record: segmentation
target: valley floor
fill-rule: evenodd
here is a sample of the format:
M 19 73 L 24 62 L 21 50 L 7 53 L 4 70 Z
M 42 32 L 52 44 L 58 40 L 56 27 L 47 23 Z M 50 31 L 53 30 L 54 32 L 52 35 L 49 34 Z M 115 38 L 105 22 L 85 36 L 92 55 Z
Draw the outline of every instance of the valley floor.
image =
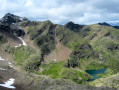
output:
M 41 76 L 33 74 L 27 73 L 25 73 L 21 71 L 18 69 L 17 68 L 12 62 L 5 57 L 6 54 L 1 51 L 0 52 L 0 84 L 4 84 L 6 82 L 11 78 L 15 79 L 14 80 L 14 84 L 13 82 L 12 85 L 9 85 L 14 87 L 16 88 L 8 88 L 1 86 L 0 85 L 0 90 L 116 90 L 114 89 L 103 87 L 96 87 L 81 85 L 79 85 L 67 80 L 61 80 L 59 79 L 55 80 L 51 79 L 47 76 Z

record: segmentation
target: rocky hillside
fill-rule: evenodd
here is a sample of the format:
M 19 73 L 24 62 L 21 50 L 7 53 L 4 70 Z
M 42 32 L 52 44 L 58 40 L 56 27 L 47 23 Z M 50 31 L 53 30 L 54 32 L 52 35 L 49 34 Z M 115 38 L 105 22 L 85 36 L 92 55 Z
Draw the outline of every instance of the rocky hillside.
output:
M 106 87 L 110 87 L 110 90 L 114 88 L 119 88 L 119 87 L 114 85 L 112 87 L 108 86 L 111 85 L 105 82 L 105 85 L 101 84 L 99 88 L 94 87 L 90 86 L 85 86 L 86 85 L 92 85 L 97 86 L 91 83 L 94 83 L 92 82 L 88 82 L 88 81 L 92 76 L 85 72 L 85 70 L 98 69 L 106 68 L 107 70 L 105 74 L 101 75 L 101 77 L 107 77 L 107 73 L 110 78 L 112 74 L 117 76 L 115 77 L 119 77 L 117 73 L 119 72 L 118 63 L 119 65 L 119 29 L 116 28 L 105 23 L 101 23 L 90 25 L 83 25 L 75 24 L 72 22 L 68 22 L 68 23 L 64 25 L 60 25 L 54 24 L 50 21 L 49 20 L 42 22 L 31 21 L 26 18 L 24 18 L 8 13 L 0 20 L 0 52 L 1 57 L 4 57 L 11 61 L 14 65 L 15 71 L 19 73 L 23 72 L 25 73 L 21 75 L 27 76 L 26 74 L 27 72 L 30 77 L 31 82 L 30 87 L 43 88 L 45 89 L 48 88 L 43 85 L 48 85 L 48 87 L 52 90 L 52 88 L 56 88 L 56 87 L 60 90 L 61 90 L 61 86 L 64 90 L 68 90 L 68 87 L 72 90 L 75 86 L 76 90 L 80 89 L 81 88 L 85 90 L 99 90 L 104 90 L 108 89 Z M 47 78 L 46 83 L 42 80 L 45 80 L 37 77 L 39 76 Z M 44 82 L 44 84 L 39 84 L 41 82 L 37 80 L 40 80 Z M 59 81 L 63 79 L 67 83 Z M 113 82 L 113 84 L 118 84 L 118 82 Z M 0 65 L 2 69 L 4 65 Z M 31 73 L 32 74 L 34 75 L 32 79 Z M 75 85 L 71 87 L 68 86 L 70 85 Z M 106 86 L 105 88 L 101 87 L 101 86 Z M 72 82 L 69 85 L 68 82 Z M 29 85 L 27 82 L 25 85 Z M 83 86 L 78 84 L 83 84 L 84 86 Z M 63 88 L 62 86 L 63 84 L 64 86 Z M 19 74 L 18 77 L 20 77 Z M 24 83 L 23 81 L 22 84 Z M 57 85 L 58 82 L 58 87 Z

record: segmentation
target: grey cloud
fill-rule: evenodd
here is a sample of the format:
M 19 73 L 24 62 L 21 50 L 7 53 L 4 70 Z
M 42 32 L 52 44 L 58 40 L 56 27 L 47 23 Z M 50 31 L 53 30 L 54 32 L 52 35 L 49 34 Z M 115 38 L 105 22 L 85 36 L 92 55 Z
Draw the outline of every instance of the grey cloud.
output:
M 97 0 L 97 1 L 93 3 L 93 6 L 96 8 L 106 10 L 104 11 L 109 12 L 112 13 L 110 12 L 114 13 L 117 12 L 115 13 L 119 13 L 119 0 Z
M 64 24 L 69 21 L 72 21 L 76 23 L 83 24 L 90 24 L 99 22 L 104 21 L 119 21 L 119 0 L 0 0 L 0 18 L 4 16 L 3 15 L 9 12 L 14 14 L 19 15 L 23 17 L 26 17 L 32 20 L 46 20 L 48 19 L 52 21 L 53 23 Z

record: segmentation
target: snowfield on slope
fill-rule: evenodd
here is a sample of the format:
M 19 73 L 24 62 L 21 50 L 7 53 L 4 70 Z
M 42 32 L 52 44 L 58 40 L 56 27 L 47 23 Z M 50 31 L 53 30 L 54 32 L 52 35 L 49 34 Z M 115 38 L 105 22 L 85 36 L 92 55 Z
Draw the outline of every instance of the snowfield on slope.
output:
M 8 69 L 0 68 L 0 70 L 4 70 L 3 71 Z
M 19 47 L 23 45 L 23 46 L 27 46 L 27 45 L 24 40 L 20 37 L 18 37 L 22 42 L 22 44 L 20 44 L 17 46 L 15 46 L 15 48 Z
M 0 57 L 0 60 L 3 61 L 4 61 L 4 59 Z
M 27 45 L 24 40 L 20 37 L 18 37 L 22 42 L 24 46 L 28 46 Z
M 7 82 L 3 82 L 6 84 L 0 84 L 0 86 L 4 86 L 3 87 L 15 89 L 15 87 L 11 85 L 14 84 L 14 80 L 16 79 L 10 78 Z

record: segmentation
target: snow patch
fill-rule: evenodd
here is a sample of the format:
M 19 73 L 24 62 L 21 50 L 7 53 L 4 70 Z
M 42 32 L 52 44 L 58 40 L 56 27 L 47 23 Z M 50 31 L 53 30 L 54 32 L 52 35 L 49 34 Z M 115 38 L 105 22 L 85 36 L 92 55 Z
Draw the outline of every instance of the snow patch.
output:
M 22 44 L 19 44 L 20 47 Z
M 8 69 L 0 68 L 0 70 L 3 70 L 4 71 Z
M 16 48 L 21 46 L 21 44 L 18 45 L 20 46 L 15 46 Z
M 21 16 L 20 18 L 21 22 L 23 19 Z
M 3 61 L 5 60 L 0 57 L 0 60 Z
M 8 64 L 11 64 L 9 61 Z
M 9 61 L 8 63 L 10 67 L 13 67 Z
M 10 65 L 8 66 L 12 67 L 12 65 Z
M 53 60 L 56 61 L 56 59 Z
M 27 46 L 27 45 L 24 40 L 20 37 L 18 37 L 22 42 L 22 44 L 20 44 L 17 46 L 15 46 L 15 48 L 19 47 L 23 45 L 23 46 Z
M 11 78 L 6 82 L 3 82 L 6 84 L 0 84 L 0 86 L 4 86 L 3 87 L 15 89 L 15 87 L 11 85 L 13 84 L 15 79 Z
M 15 46 L 15 48 L 16 48 L 20 46 Z
M 28 46 L 27 45 L 24 40 L 20 37 L 18 37 L 22 42 L 24 46 Z

